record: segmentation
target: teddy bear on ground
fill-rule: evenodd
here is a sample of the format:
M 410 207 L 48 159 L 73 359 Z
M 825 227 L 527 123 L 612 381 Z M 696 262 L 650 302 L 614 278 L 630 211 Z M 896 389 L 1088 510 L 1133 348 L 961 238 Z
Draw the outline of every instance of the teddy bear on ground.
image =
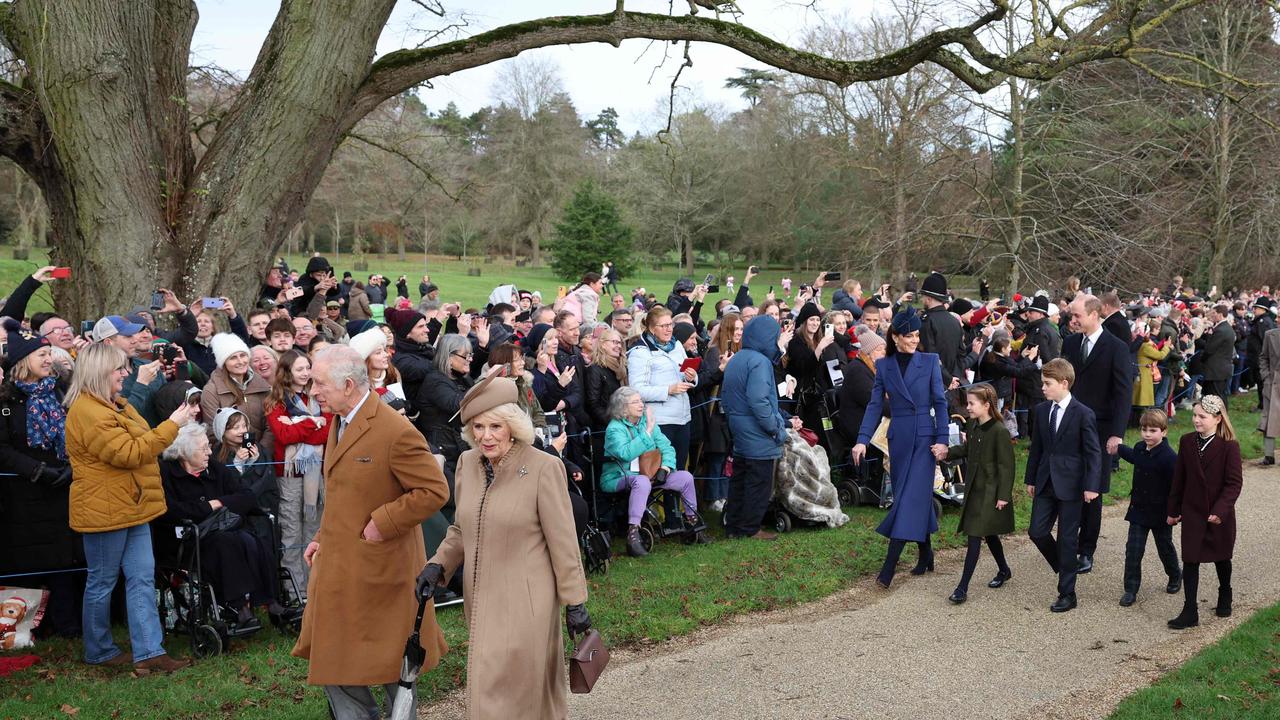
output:
M 16 648 L 27 647 L 33 645 L 29 630 L 19 630 L 20 624 L 26 616 L 28 605 L 22 597 L 14 596 L 0 603 L 0 649 L 6 650 Z

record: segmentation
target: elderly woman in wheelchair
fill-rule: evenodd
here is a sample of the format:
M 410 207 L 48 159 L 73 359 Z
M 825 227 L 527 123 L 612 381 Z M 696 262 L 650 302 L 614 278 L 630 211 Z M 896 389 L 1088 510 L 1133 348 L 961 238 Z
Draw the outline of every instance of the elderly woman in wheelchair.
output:
M 683 530 L 693 542 L 706 543 L 705 527 L 697 513 L 696 495 L 692 475 L 686 471 L 672 471 L 676 463 L 675 449 L 657 427 L 652 411 L 647 411 L 639 392 L 629 387 L 621 387 L 610 398 L 610 422 L 606 429 L 604 445 L 605 458 L 600 479 L 601 489 L 608 493 L 628 491 L 628 507 L 627 552 L 635 558 L 648 553 L 641 537 L 642 528 L 654 489 L 678 493 L 683 500 L 685 526 Z
M 278 563 L 271 532 L 265 538 L 254 532 L 246 518 L 258 512 L 258 499 L 236 470 L 214 460 L 205 426 L 192 423 L 181 430 L 171 446 L 162 453 L 160 467 L 167 509 L 159 521 L 177 525 L 188 521 L 198 528 L 201 576 L 211 584 L 220 604 L 232 610 L 237 624 L 243 629 L 257 625 L 252 608 L 265 605 L 273 623 L 278 626 L 295 621 L 296 610 L 283 607 L 279 602 Z

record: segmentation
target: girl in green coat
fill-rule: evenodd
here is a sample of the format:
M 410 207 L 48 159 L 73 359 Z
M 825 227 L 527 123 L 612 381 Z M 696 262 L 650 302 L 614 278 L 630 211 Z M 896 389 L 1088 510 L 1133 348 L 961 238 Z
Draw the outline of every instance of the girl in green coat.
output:
M 965 502 L 958 529 L 969 537 L 963 573 L 957 588 L 948 599 L 955 605 L 966 601 L 969 582 L 976 567 L 984 538 L 998 566 L 998 573 L 988 586 L 997 589 L 1012 577 L 998 536 L 1014 530 L 1014 510 L 1012 504 L 1012 486 L 1016 467 L 1011 436 L 996 412 L 997 394 L 990 384 L 979 384 L 966 389 L 967 408 L 971 419 L 964 444 L 947 448 L 947 459 L 967 458 L 967 482 Z

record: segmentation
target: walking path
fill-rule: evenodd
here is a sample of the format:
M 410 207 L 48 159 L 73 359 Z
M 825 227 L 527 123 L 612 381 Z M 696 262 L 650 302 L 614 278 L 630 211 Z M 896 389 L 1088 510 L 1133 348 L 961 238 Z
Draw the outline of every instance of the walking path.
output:
M 1123 506 L 1107 508 L 1094 570 L 1078 580 L 1079 608 L 1060 615 L 1047 610 L 1055 595 L 1055 578 L 1025 534 L 1005 544 L 1014 579 L 999 591 L 985 587 L 995 567 L 985 549 L 966 604 L 952 607 L 946 600 L 958 578 L 964 550 L 940 552 L 935 573 L 916 578 L 901 570 L 891 592 L 877 590 L 869 578 L 823 601 L 775 612 L 751 615 L 650 649 L 616 654 L 593 694 L 571 697 L 570 718 L 602 720 L 660 716 L 665 719 L 743 718 L 852 720 L 856 718 L 1025 718 L 1038 720 L 1106 717 L 1121 699 L 1172 669 L 1265 606 L 1280 600 L 1280 568 L 1273 562 L 1280 501 L 1280 470 L 1246 468 L 1244 490 L 1237 506 L 1239 532 L 1235 556 L 1235 615 L 1227 620 L 1215 617 L 1216 575 L 1210 566 L 1201 571 L 1201 627 L 1173 632 L 1164 624 L 1181 609 L 1182 595 L 1165 594 L 1166 579 L 1150 540 L 1144 563 L 1144 583 L 1136 606 L 1120 608 L 1126 528 Z M 458 718 L 463 713 L 456 696 L 421 712 L 422 718 Z

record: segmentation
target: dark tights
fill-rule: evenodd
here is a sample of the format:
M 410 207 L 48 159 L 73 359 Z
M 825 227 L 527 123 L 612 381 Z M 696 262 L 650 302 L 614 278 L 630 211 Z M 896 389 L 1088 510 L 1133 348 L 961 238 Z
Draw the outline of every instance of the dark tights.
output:
M 1183 584 L 1185 595 L 1185 602 L 1188 607 L 1196 607 L 1198 598 L 1198 591 L 1200 564 L 1188 562 L 1184 564 L 1183 575 Z M 1231 585 L 1232 564 L 1230 560 L 1213 562 L 1218 576 L 1220 596 L 1225 591 L 1230 591 Z
M 886 558 L 882 567 L 879 577 L 883 584 L 888 585 L 892 579 L 897 564 L 908 541 L 903 540 L 891 539 L 888 548 Z M 931 537 L 927 537 L 924 542 L 918 542 L 919 552 L 918 566 L 922 566 L 932 559 Z
M 957 588 L 966 593 L 972 576 L 976 568 L 984 538 L 980 536 L 969 536 L 962 576 Z M 1002 545 L 998 536 L 992 535 L 984 537 L 991 553 L 997 564 L 999 572 L 1003 574 L 1010 574 L 1010 569 L 1006 561 Z

